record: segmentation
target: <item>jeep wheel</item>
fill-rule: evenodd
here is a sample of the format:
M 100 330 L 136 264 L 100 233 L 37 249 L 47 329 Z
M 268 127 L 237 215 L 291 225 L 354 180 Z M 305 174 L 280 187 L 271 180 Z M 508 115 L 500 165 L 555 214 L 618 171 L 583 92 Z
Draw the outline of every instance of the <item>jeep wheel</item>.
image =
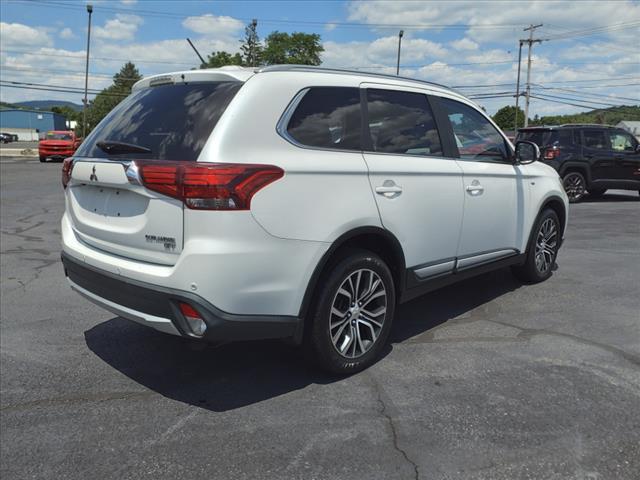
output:
M 395 290 L 392 275 L 387 265 L 376 255 L 366 250 L 353 250 L 334 266 L 322 282 L 310 318 L 312 322 L 308 336 L 307 344 L 314 360 L 320 367 L 333 373 L 350 374 L 357 372 L 373 364 L 380 354 L 386 343 L 394 316 L 395 304 Z
M 584 196 L 586 191 L 586 182 L 584 177 L 581 173 L 577 172 L 568 172 L 563 178 L 563 185 L 566 193 L 571 203 L 576 203 L 580 201 Z

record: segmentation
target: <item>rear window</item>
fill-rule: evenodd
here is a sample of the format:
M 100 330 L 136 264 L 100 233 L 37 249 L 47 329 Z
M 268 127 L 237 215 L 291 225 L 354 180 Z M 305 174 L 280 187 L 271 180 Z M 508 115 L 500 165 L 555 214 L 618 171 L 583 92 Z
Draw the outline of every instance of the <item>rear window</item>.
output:
M 208 82 L 173 85 L 165 85 L 142 89 L 133 93 L 114 108 L 100 123 L 89 136 L 77 152 L 77 156 L 105 158 L 125 158 L 130 157 L 177 161 L 195 161 L 221 116 L 242 85 L 240 82 Z M 136 145 L 149 149 L 150 153 L 107 153 L 97 146 L 97 142 L 117 142 Z
M 46 135 L 46 140 L 72 140 L 72 135 L 69 133 L 60 133 L 48 132 Z
M 557 132 L 550 130 L 528 130 L 519 132 L 517 136 L 517 141 L 530 141 L 534 143 L 540 147 L 547 146 L 553 143 L 557 137 Z
M 313 87 L 308 89 L 291 117 L 287 126 L 287 134 L 295 141 L 305 146 L 324 148 L 361 151 L 361 114 L 359 89 L 350 87 Z

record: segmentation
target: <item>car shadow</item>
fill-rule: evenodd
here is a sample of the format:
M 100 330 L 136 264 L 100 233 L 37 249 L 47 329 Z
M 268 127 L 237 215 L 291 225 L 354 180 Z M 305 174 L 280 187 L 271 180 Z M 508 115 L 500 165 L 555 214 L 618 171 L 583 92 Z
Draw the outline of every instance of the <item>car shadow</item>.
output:
M 322 372 L 305 362 L 301 349 L 280 341 L 241 342 L 216 346 L 161 333 L 116 316 L 84 332 L 88 348 L 105 362 L 134 381 L 168 398 L 213 411 L 225 411 L 235 409 L 304 388 L 311 384 L 327 384 L 343 379 Z M 438 290 L 400 306 L 391 333 L 391 340 L 384 354 L 388 354 L 396 344 L 421 334 L 521 286 L 506 269 L 485 274 Z
M 614 192 L 605 192 L 602 196 L 598 197 L 593 197 L 588 195 L 582 199 L 580 203 L 600 203 L 623 202 L 640 202 L 640 196 L 637 192 L 633 191 L 618 191 Z

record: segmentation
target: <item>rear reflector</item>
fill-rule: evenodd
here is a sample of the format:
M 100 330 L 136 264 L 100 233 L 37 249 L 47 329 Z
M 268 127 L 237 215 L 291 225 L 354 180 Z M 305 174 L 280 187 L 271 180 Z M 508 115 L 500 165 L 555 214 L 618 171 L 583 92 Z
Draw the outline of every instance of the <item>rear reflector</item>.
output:
M 146 188 L 168 196 L 182 200 L 187 207 L 192 209 L 215 210 L 249 210 L 252 197 L 262 188 L 284 176 L 284 171 L 277 167 L 268 165 L 246 164 L 234 164 L 191 162 L 173 162 L 135 161 L 138 165 L 142 182 Z
M 197 311 L 190 305 L 180 301 L 179 306 L 181 312 L 185 318 L 193 334 L 197 336 L 203 336 L 207 328 L 206 324 Z
M 74 158 L 70 157 L 64 160 L 62 166 L 62 182 L 63 188 L 66 188 L 69 181 L 70 180 L 73 168 L 73 159 Z

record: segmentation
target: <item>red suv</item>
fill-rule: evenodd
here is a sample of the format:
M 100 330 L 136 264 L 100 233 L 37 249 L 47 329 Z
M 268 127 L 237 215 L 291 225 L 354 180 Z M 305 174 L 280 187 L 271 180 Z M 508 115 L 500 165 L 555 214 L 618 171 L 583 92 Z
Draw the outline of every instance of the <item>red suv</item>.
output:
M 44 140 L 39 141 L 39 154 L 40 162 L 45 162 L 48 157 L 61 160 L 67 157 L 73 156 L 75 152 L 81 143 L 81 139 L 77 137 L 73 131 L 48 131 Z

